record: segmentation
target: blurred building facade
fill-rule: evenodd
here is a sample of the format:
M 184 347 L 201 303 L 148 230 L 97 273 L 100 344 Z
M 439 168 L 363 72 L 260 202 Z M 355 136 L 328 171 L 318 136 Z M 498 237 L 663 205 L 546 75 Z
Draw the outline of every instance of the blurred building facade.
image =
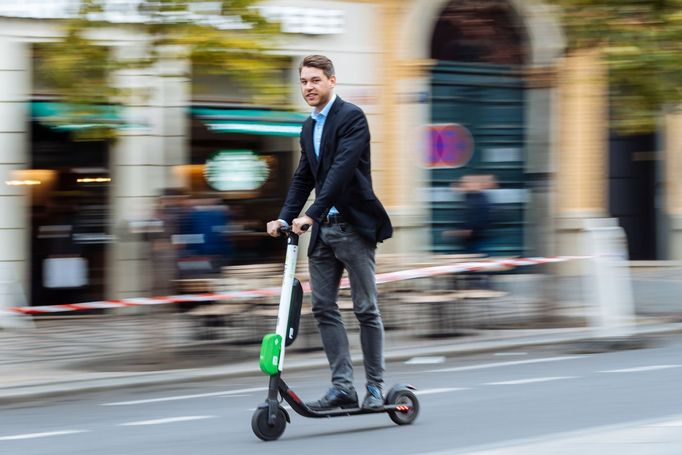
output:
M 264 3 L 264 15 L 280 20 L 284 34 L 277 52 L 291 58 L 291 66 L 281 80 L 291 88 L 287 103 L 296 107 L 248 105 L 238 85 L 224 79 L 193 74 L 189 63 L 174 59 L 172 49 L 154 68 L 120 71 L 113 82 L 130 90 L 115 114 L 105 109 L 93 122 L 118 124 L 117 141 L 74 140 L 73 131 L 56 128 L 49 120 L 66 107 L 36 79 L 35 47 L 60 35 L 59 19 L 69 16 L 74 2 L 25 2 L 21 5 L 0 6 L 0 170 L 0 262 L 11 265 L 36 304 L 146 295 L 150 288 L 150 256 L 146 248 L 145 220 L 152 220 L 157 197 L 164 188 L 182 188 L 199 195 L 220 195 L 238 214 L 242 260 L 256 262 L 278 247 L 262 235 L 263 223 L 276 215 L 298 156 L 298 131 L 309 110 L 298 92 L 297 62 L 308 53 L 325 53 L 336 63 L 339 96 L 360 105 L 368 115 L 372 136 L 375 190 L 390 212 L 396 236 L 380 248 L 385 252 L 459 252 L 461 247 L 441 235 L 458 223 L 464 200 L 451 189 L 451 183 L 468 174 L 491 175 L 498 184 L 488 190 L 496 210 L 486 251 L 493 255 L 583 255 L 581 235 L 584 219 L 612 217 L 609 204 L 609 136 L 605 71 L 594 52 L 564 58 L 564 38 L 554 9 L 537 0 L 368 0 L 324 1 L 271 0 Z M 681 142 L 673 135 L 666 145 L 665 172 L 656 174 L 666 185 L 666 230 L 657 233 L 670 247 L 657 258 L 682 258 L 680 177 L 673 167 L 682 152 Z M 137 56 L 146 38 L 121 25 L 134 20 L 121 13 L 129 2 L 116 1 L 117 13 L 95 37 L 123 58 Z M 50 288 L 46 281 L 46 259 L 85 257 L 88 269 L 70 261 L 69 276 L 59 278 L 73 286 Z M 79 239 L 68 249 L 60 238 Z M 670 116 L 669 125 L 679 125 L 679 117 Z

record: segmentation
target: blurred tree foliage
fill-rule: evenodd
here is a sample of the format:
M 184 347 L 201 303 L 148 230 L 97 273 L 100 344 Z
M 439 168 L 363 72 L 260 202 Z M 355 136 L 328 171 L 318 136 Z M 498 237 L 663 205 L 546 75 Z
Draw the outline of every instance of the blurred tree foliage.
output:
M 144 48 L 138 57 L 119 60 L 105 41 L 92 38 L 103 36 L 102 31 L 114 26 L 106 21 L 106 0 L 82 0 L 78 16 L 64 22 L 65 33 L 62 40 L 37 46 L 37 54 L 44 82 L 57 92 L 61 99 L 76 107 L 69 110 L 71 118 L 61 119 L 65 124 L 98 115 L 97 104 L 115 103 L 124 92 L 112 84 L 112 75 L 118 70 L 150 67 L 159 61 L 161 53 L 166 58 L 190 59 L 193 72 L 225 75 L 252 93 L 254 103 L 284 103 L 286 99 L 282 75 L 288 64 L 287 59 L 270 52 L 279 33 L 279 25 L 265 20 L 255 7 L 259 0 L 225 0 L 208 2 L 204 0 L 140 0 L 137 9 L 144 22 L 115 26 L 149 38 L 139 42 Z M 90 131 L 89 135 L 113 135 L 111 131 Z M 169 56 L 169 48 L 179 53 Z
M 602 48 L 604 57 L 608 65 L 611 95 L 610 99 L 613 127 L 623 133 L 644 133 L 656 131 L 658 117 L 665 106 L 677 106 L 682 100 L 682 0 L 554 0 L 564 11 L 563 17 L 570 49 Z

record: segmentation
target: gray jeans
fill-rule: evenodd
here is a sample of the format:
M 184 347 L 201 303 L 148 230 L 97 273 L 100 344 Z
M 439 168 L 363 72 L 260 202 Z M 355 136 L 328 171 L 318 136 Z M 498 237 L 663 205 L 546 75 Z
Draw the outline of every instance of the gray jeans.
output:
M 381 316 L 377 302 L 377 293 L 375 279 L 375 247 L 359 236 L 348 223 L 341 223 L 329 225 L 322 225 L 315 247 L 309 259 L 309 266 L 312 290 L 312 308 L 321 335 L 322 341 L 331 369 L 333 385 L 347 389 L 353 388 L 353 371 L 347 334 L 337 303 L 337 298 L 340 281 L 344 269 L 348 271 L 354 312 L 360 324 L 360 339 L 367 382 L 381 386 L 383 382 L 384 365 L 383 352 L 384 331 Z

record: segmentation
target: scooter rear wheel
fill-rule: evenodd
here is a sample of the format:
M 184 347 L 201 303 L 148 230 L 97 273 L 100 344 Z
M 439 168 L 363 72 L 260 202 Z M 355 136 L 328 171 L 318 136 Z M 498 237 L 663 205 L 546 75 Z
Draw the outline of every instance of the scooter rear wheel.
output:
M 407 389 L 397 391 L 387 398 L 388 404 L 400 405 L 405 406 L 405 410 L 401 410 L 389 411 L 389 416 L 393 422 L 399 425 L 405 425 L 410 424 L 417 418 L 419 411 L 419 402 L 415 394 L 411 391 Z
M 275 421 L 273 425 L 268 425 L 268 410 L 267 406 L 262 408 L 257 408 L 254 413 L 251 421 L 252 429 L 255 435 L 262 440 L 266 441 L 270 441 L 278 439 L 282 435 L 285 430 L 287 421 L 285 411 L 280 407 L 278 407 Z

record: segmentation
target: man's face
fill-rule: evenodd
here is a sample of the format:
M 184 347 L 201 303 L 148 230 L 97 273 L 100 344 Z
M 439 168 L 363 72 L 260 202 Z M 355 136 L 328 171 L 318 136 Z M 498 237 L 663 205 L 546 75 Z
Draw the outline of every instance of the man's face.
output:
M 301 71 L 300 77 L 301 91 L 304 98 L 308 105 L 320 109 L 324 107 L 330 99 L 336 82 L 335 76 L 327 77 L 321 69 L 317 68 L 304 66 Z

